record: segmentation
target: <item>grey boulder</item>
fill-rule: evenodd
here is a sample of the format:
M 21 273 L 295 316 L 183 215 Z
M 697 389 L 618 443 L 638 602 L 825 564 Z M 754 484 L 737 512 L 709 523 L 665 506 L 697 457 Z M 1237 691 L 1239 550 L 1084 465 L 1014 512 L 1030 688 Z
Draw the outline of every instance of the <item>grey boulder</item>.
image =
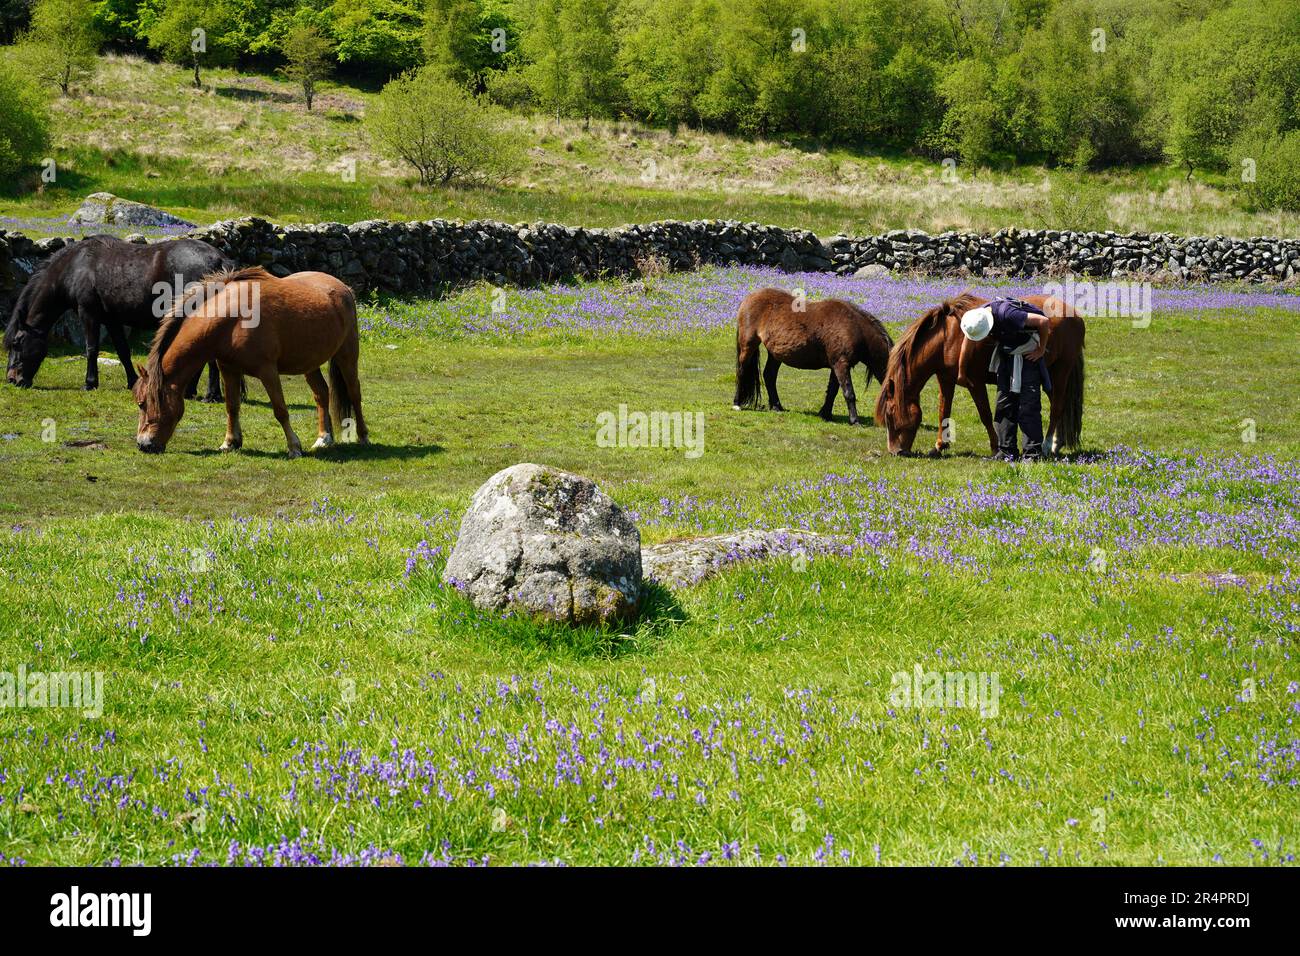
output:
M 89 195 L 67 221 L 71 224 L 127 226 L 192 228 L 195 224 L 145 204 L 121 198 L 107 192 L 99 192 Z
M 783 529 L 768 530 L 748 529 L 732 533 L 669 541 L 643 549 L 641 559 L 645 575 L 661 584 L 675 588 L 687 587 L 699 583 L 735 563 L 788 556 L 796 558 L 845 551 L 845 545 L 837 538 L 812 532 Z
M 598 624 L 626 619 L 636 614 L 642 598 L 640 535 L 630 515 L 587 478 L 527 462 L 497 472 L 475 492 L 444 572 L 444 578 L 484 610 L 518 609 L 534 616 L 572 624 Z

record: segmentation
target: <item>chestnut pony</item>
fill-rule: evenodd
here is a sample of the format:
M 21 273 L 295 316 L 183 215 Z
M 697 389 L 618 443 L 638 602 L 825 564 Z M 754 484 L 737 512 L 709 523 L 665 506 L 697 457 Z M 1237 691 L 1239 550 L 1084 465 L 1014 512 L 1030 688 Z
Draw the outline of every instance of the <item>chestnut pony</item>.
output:
M 960 327 L 960 318 L 967 310 L 987 304 L 990 300 L 965 292 L 931 309 L 907 328 L 892 352 L 875 411 L 876 421 L 888 429 L 888 450 L 894 454 L 909 454 L 922 420 L 920 394 L 931 377 L 938 377 L 940 389 L 939 412 L 940 429 L 934 451 L 941 452 L 949 446 L 948 431 L 942 424 L 950 419 L 954 387 L 959 384 L 969 390 L 988 435 L 991 452 L 996 453 L 997 443 L 987 389 L 996 379 L 988 370 L 996 342 L 991 335 L 978 343 L 967 341 Z M 1039 294 L 1020 297 L 1050 317 L 1045 357 L 1051 379 L 1050 412 L 1045 447 L 1051 453 L 1079 446 L 1083 411 L 1085 324 L 1082 316 L 1060 299 Z
M 734 408 L 757 407 L 759 400 L 759 370 L 760 344 L 766 347 L 768 356 L 762 376 L 771 410 L 783 411 L 776 388 L 777 374 L 782 363 L 801 369 L 831 369 L 825 399 L 819 413 L 822 418 L 830 421 L 837 389 L 843 392 L 852 426 L 859 422 L 850 371 L 859 361 L 867 364 L 869 384 L 871 375 L 883 382 L 892 341 L 887 330 L 877 318 L 852 303 L 836 299 L 805 303 L 797 309 L 795 297 L 784 290 L 769 288 L 750 293 L 740 304 L 737 322 L 737 357 Z
M 134 393 L 140 408 L 137 441 L 140 451 L 161 453 L 185 410 L 182 387 L 205 362 L 216 360 L 226 388 L 227 432 L 220 451 L 239 449 L 242 444 L 238 402 L 240 375 L 253 375 L 262 382 L 287 441 L 289 458 L 300 457 L 303 449 L 291 426 L 279 378 L 285 374 L 304 374 L 317 404 L 318 436 L 314 449 L 333 445 L 330 412 L 335 426 L 347 432 L 346 422 L 354 418 L 356 440 L 366 444 L 369 435 L 362 415 L 357 369 L 359 341 L 354 293 L 343 283 L 325 273 L 301 272 L 280 280 L 259 267 L 214 273 L 163 318 L 152 344 L 147 365 L 140 367 Z M 329 362 L 329 386 L 319 368 Z

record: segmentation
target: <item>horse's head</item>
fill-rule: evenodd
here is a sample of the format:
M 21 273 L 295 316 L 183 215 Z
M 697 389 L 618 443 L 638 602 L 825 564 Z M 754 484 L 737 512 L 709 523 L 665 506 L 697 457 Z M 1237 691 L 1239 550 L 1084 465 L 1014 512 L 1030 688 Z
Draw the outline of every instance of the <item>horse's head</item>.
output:
M 143 366 L 138 366 L 139 377 L 132 391 L 140 409 L 136 440 L 138 449 L 147 453 L 162 453 L 184 413 L 184 399 L 180 384 L 165 382 L 160 366 L 151 371 Z
M 23 387 L 30 387 L 35 376 L 48 353 L 48 336 L 45 330 L 20 324 L 6 340 L 10 343 L 6 377 L 10 383 Z
M 906 455 L 911 453 L 912 446 L 922 421 L 922 413 L 918 395 L 910 394 L 900 368 L 891 359 L 891 366 L 878 398 L 875 417 L 878 424 L 884 425 L 887 431 L 887 444 L 889 452 L 896 455 Z

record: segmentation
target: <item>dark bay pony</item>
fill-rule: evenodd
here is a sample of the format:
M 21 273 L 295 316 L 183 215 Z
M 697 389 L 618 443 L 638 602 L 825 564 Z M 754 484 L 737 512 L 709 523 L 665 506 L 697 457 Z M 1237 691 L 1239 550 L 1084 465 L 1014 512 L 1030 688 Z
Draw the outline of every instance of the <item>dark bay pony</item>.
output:
M 141 367 L 134 392 L 140 411 L 136 443 L 143 452 L 162 453 L 184 412 L 183 387 L 206 362 L 217 361 L 226 387 L 227 430 L 221 451 L 241 448 L 239 385 L 241 375 L 253 375 L 262 382 L 287 442 L 290 459 L 302 456 L 301 445 L 291 426 L 279 376 L 304 374 L 317 404 L 318 437 L 314 449 L 334 444 L 330 416 L 345 436 L 353 429 L 358 443 L 368 442 L 368 431 L 362 413 L 358 375 L 359 335 L 354 294 L 344 283 L 322 272 L 300 272 L 280 280 L 259 267 L 214 273 L 165 316 L 153 340 L 147 364 Z M 329 362 L 329 385 L 319 367 Z
M 935 446 L 936 454 L 948 447 L 947 430 L 941 425 L 950 419 L 954 387 L 959 384 L 969 390 L 987 432 L 992 453 L 998 452 L 987 388 L 996 378 L 988 369 L 996 343 L 992 335 L 977 343 L 967 341 L 960 327 L 961 316 L 970 309 L 986 304 L 991 300 L 965 292 L 933 308 L 907 328 L 890 355 L 886 377 L 876 405 L 875 418 L 888 429 L 888 450 L 894 454 L 909 454 L 922 421 L 920 394 L 929 379 L 937 376 L 940 385 L 939 410 L 940 431 Z M 1084 350 L 1085 328 L 1083 317 L 1060 299 L 1039 294 L 1019 297 L 1051 318 L 1045 356 L 1052 384 L 1049 424 L 1044 448 L 1051 453 L 1078 446 L 1081 437 L 1084 391 Z
M 750 293 L 740 304 L 737 321 L 736 389 L 733 404 L 734 409 L 757 407 L 759 400 L 759 370 L 760 344 L 768 350 L 762 376 L 771 410 L 783 411 L 776 388 L 777 374 L 782 363 L 801 369 L 831 369 L 825 399 L 819 413 L 822 418 L 830 421 L 837 389 L 843 392 L 852 426 L 859 422 L 850 371 L 860 361 L 868 366 L 867 384 L 873 374 L 882 383 L 893 339 L 879 319 L 850 302 L 834 299 L 806 303 L 797 309 L 795 297 L 784 290 L 769 288 Z
M 84 388 L 98 388 L 98 361 L 101 324 L 106 327 L 126 374 L 128 387 L 133 387 L 136 378 L 125 327 L 156 327 L 164 310 L 157 304 L 170 305 L 160 291 L 164 285 L 178 298 L 177 282 L 181 289 L 206 275 L 233 265 L 215 247 L 196 239 L 181 239 L 144 245 L 127 242 L 112 236 L 100 235 L 77 241 L 57 251 L 39 266 L 21 292 L 5 332 L 2 345 L 9 350 L 7 378 L 13 385 L 30 386 L 47 353 L 49 331 L 66 310 L 76 310 L 85 330 L 87 368 Z M 222 400 L 216 365 L 210 368 L 207 401 Z M 196 392 L 197 376 L 189 394 Z

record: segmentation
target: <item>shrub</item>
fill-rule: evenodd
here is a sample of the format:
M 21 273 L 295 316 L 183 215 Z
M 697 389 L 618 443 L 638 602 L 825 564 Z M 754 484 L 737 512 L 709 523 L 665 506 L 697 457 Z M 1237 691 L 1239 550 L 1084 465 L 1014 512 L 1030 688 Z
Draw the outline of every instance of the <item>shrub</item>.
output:
M 38 162 L 49 145 L 49 116 L 47 99 L 39 86 L 11 64 L 0 60 L 0 100 L 5 106 L 0 112 L 0 178 L 9 180 L 24 169 Z
M 378 150 L 415 168 L 422 184 L 483 184 L 499 182 L 518 168 L 523 154 L 518 140 L 506 129 L 506 114 L 483 97 L 474 97 L 434 68 L 407 72 L 386 85 L 366 116 L 367 129 Z
M 1110 194 L 1105 182 L 1088 177 L 1086 171 L 1093 155 L 1091 148 L 1083 143 L 1075 152 L 1069 171 L 1058 171 L 1049 183 L 1042 201 L 1029 210 L 1031 222 L 1036 228 L 1080 232 L 1103 231 L 1112 228 L 1106 204 Z
M 1241 184 L 1244 204 L 1249 212 L 1272 209 L 1300 211 L 1300 131 L 1293 131 L 1280 135 L 1257 135 L 1243 137 L 1234 148 L 1237 174 L 1242 177 Z

